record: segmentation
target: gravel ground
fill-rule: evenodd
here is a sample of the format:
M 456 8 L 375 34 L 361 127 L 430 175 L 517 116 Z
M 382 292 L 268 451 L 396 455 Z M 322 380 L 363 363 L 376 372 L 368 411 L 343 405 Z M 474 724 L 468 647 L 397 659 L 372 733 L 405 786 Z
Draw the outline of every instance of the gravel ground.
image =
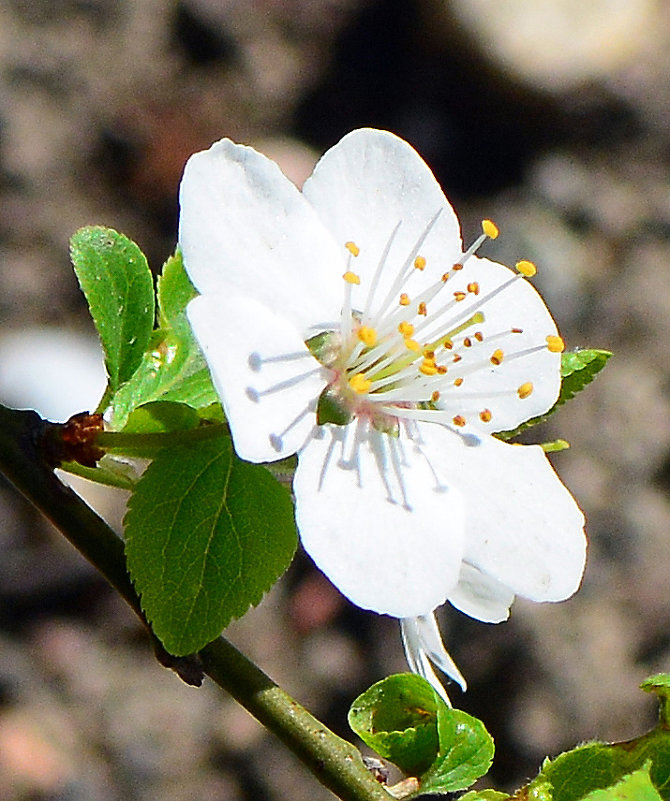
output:
M 670 332 L 670 60 L 670 11 L 653 0 L 547 0 L 532 11 L 525 2 L 485 0 L 308 0 L 0 0 L 0 396 L 18 403 L 51 404 L 39 366 L 12 385 L 21 342 L 36 342 L 44 358 L 61 336 L 92 338 L 92 328 L 67 258 L 68 236 L 81 225 L 101 222 L 138 240 L 157 270 L 175 245 L 177 186 L 186 157 L 224 135 L 255 144 L 278 159 L 296 182 L 309 173 L 313 159 L 349 129 L 363 124 L 389 128 L 409 139 L 425 155 L 460 213 L 468 242 L 482 217 L 494 218 L 504 234 L 486 253 L 509 263 L 523 256 L 539 263 L 538 283 L 571 346 L 604 347 L 616 353 L 605 373 L 542 432 L 568 439 L 573 447 L 552 460 L 587 514 L 591 553 L 582 589 L 572 600 L 555 606 L 516 602 L 510 623 L 489 627 L 446 609 L 442 617 L 449 649 L 471 684 L 467 695 L 453 690 L 454 704 L 482 717 L 496 738 L 498 753 L 492 777 L 498 786 L 513 786 L 534 773 L 543 757 L 583 739 L 632 737 L 654 721 L 653 702 L 636 688 L 645 675 L 670 667 L 670 604 L 666 596 L 670 546 L 670 412 L 667 343 Z M 5 801 L 314 800 L 330 798 L 248 715 L 211 686 L 191 689 L 156 664 L 132 616 L 85 563 L 5 483 L 0 485 L 0 794 Z M 346 737 L 347 704 L 372 681 L 404 667 L 396 623 L 351 608 L 302 557 L 265 601 L 229 631 L 231 638 L 292 693 Z M 120 520 L 124 498 L 106 493 L 93 499 L 111 520 Z M 79 389 L 84 407 L 96 383 Z

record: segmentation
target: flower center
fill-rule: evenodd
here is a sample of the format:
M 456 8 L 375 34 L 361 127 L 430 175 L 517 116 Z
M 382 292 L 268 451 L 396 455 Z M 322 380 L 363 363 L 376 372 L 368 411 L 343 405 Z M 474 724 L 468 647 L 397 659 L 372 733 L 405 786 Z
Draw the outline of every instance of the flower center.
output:
M 487 309 L 499 304 L 499 296 L 516 282 L 533 276 L 536 270 L 531 261 L 518 261 L 515 273 L 499 266 L 497 271 L 483 270 L 480 279 L 470 274 L 476 270 L 477 261 L 467 261 L 487 238 L 497 238 L 498 230 L 489 219 L 482 222 L 483 233 L 466 252 L 432 283 L 423 281 L 415 294 L 411 292 L 413 280 L 431 266 L 421 251 L 426 238 L 439 216 L 439 212 L 425 229 L 380 303 L 375 298 L 390 249 L 400 225 L 395 227 L 368 287 L 362 287 L 359 275 L 349 268 L 344 274 L 344 299 L 339 330 L 319 332 L 306 343 L 313 355 L 331 371 L 331 381 L 318 399 L 317 422 L 347 425 L 356 417 L 367 416 L 376 429 L 397 435 L 399 418 L 423 417 L 448 411 L 450 424 L 461 428 L 467 424 L 474 400 L 478 421 L 487 424 L 495 418 L 483 393 L 470 393 L 467 403 L 458 408 L 458 398 L 466 399 L 460 387 L 479 371 L 491 372 L 521 357 L 547 349 L 557 354 L 564 349 L 561 338 L 550 334 L 544 342 L 530 345 L 522 336 L 524 328 L 516 326 L 496 330 L 487 325 Z M 498 394 L 514 395 L 516 402 L 528 398 L 534 390 L 531 380 L 518 381 L 513 387 L 502 387 Z M 367 293 L 363 312 L 352 309 L 352 292 L 359 287 Z M 345 244 L 351 263 L 362 251 L 353 241 Z

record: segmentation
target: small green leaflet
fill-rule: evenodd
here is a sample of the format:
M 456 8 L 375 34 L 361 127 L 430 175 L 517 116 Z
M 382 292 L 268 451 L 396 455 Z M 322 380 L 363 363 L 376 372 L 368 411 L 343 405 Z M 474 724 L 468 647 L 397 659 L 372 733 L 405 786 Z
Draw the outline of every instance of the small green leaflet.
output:
M 527 420 L 514 430 L 494 433 L 496 437 L 505 441 L 513 438 L 525 430 L 546 421 L 556 410 L 588 385 L 604 367 L 612 354 L 608 351 L 596 349 L 580 349 L 563 353 L 561 360 L 561 374 L 562 380 L 559 396 L 554 406 L 543 415 Z
M 198 409 L 218 403 L 218 397 L 213 387 L 208 369 L 191 331 L 186 315 L 186 305 L 197 294 L 184 269 L 180 253 L 178 252 L 165 262 L 161 275 L 158 279 L 158 310 L 159 326 L 153 333 L 148 347 L 135 374 L 117 393 L 111 403 L 111 420 L 114 428 L 122 428 L 132 410 L 138 406 L 155 400 L 181 402 Z
M 266 593 L 289 565 L 298 544 L 290 495 L 262 466 L 243 462 L 236 457 L 228 436 L 192 444 L 165 448 L 160 451 L 139 482 L 131 498 L 125 520 L 126 550 L 129 572 L 141 597 L 142 605 L 156 635 L 170 653 L 179 656 L 196 652 L 218 636 L 231 619 L 240 617 Z
M 539 801 L 656 801 L 670 798 L 670 722 L 669 718 L 670 675 L 660 674 L 647 679 L 641 686 L 643 690 L 658 694 L 661 706 L 659 723 L 655 729 L 635 739 L 620 743 L 589 743 L 562 754 L 550 761 L 546 761 L 538 777 L 516 795 L 520 797 L 535 798 Z
M 396 674 L 375 684 L 355 700 L 349 712 L 349 724 L 355 733 L 381 756 L 395 763 L 407 774 L 419 777 L 419 793 L 446 793 L 467 788 L 488 770 L 493 756 L 493 741 L 481 722 L 464 712 L 448 707 L 426 680 L 414 674 Z
M 108 393 L 113 393 L 132 376 L 137 368 L 148 345 L 154 322 L 154 297 L 153 280 L 144 255 L 135 243 L 112 229 L 96 226 L 79 229 L 70 240 L 71 259 L 81 288 L 86 298 L 103 347 L 109 380 Z

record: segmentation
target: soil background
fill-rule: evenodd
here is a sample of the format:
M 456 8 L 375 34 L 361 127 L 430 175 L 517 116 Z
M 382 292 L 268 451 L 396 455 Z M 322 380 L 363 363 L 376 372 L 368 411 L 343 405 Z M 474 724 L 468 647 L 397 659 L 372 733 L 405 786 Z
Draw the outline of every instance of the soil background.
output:
M 566 438 L 573 447 L 551 459 L 587 514 L 591 553 L 581 591 L 557 606 L 516 602 L 509 622 L 495 626 L 478 623 L 449 608 L 440 613 L 445 642 L 470 684 L 469 692 L 450 691 L 455 705 L 483 718 L 496 740 L 497 756 L 489 780 L 501 789 L 513 788 L 535 773 L 544 757 L 589 738 L 622 739 L 638 735 L 655 720 L 654 701 L 636 688 L 648 674 L 670 669 L 670 398 L 670 89 L 670 5 L 650 0 L 550 0 L 532 5 L 519 0 L 254 0 L 0 0 L 0 398 L 53 411 L 71 389 L 66 416 L 95 402 L 67 371 L 58 358 L 75 341 L 85 364 L 96 339 L 68 259 L 68 237 L 80 226 L 97 222 L 121 230 L 140 244 L 157 272 L 175 246 L 178 182 L 187 156 L 223 136 L 253 144 L 275 158 L 297 183 L 309 173 L 316 157 L 351 129 L 365 124 L 389 129 L 408 139 L 429 162 L 462 219 L 465 242 L 473 241 L 483 216 L 496 220 L 503 234 L 485 253 L 507 264 L 528 257 L 540 266 L 536 280 L 569 345 L 607 348 L 616 354 L 602 376 L 536 436 Z M 7 484 L 1 483 L 0 505 L 0 797 L 6 801 L 317 801 L 331 797 L 259 725 L 214 687 L 189 688 L 155 662 L 138 624 L 102 580 Z M 288 690 L 346 738 L 346 708 L 357 694 L 384 675 L 405 669 L 396 621 L 353 609 L 302 556 L 263 603 L 228 631 L 230 638 Z M 107 493 L 92 498 L 111 520 L 120 521 L 124 498 Z

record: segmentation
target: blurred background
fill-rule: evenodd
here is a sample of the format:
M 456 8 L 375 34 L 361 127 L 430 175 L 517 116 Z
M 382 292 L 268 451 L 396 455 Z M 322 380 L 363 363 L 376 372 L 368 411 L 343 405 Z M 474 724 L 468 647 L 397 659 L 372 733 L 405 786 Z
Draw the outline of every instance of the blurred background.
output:
M 483 718 L 497 742 L 491 783 L 511 789 L 536 772 L 543 758 L 586 738 L 625 739 L 653 724 L 656 705 L 636 687 L 650 673 L 670 669 L 670 398 L 670 5 L 660 0 L 404 0 L 0 0 L 0 399 L 59 420 L 96 404 L 103 382 L 95 335 L 68 259 L 68 238 L 80 225 L 99 223 L 119 229 L 140 243 L 156 272 L 175 246 L 178 184 L 186 157 L 223 136 L 253 144 L 279 161 L 286 173 L 300 184 L 318 156 L 350 129 L 364 125 L 387 128 L 408 139 L 430 163 L 462 219 L 466 243 L 473 240 L 482 216 L 496 220 L 503 235 L 482 252 L 507 264 L 528 257 L 540 266 L 536 280 L 569 345 L 609 348 L 616 354 L 601 377 L 552 421 L 542 435 L 568 439 L 573 448 L 551 459 L 589 517 L 590 556 L 582 589 L 572 600 L 554 606 L 516 602 L 510 622 L 490 627 L 445 608 L 441 618 L 446 644 L 471 685 L 466 695 L 452 689 L 453 704 Z M 5 801 L 280 801 L 317 801 L 331 797 L 247 713 L 210 685 L 191 689 L 157 664 L 135 619 L 94 571 L 5 482 L 0 484 L 0 795 Z M 374 680 L 405 668 L 396 621 L 355 610 L 302 557 L 265 601 L 227 633 L 277 681 L 347 738 L 346 708 Z M 118 527 L 125 498 L 108 491 L 91 500 Z

